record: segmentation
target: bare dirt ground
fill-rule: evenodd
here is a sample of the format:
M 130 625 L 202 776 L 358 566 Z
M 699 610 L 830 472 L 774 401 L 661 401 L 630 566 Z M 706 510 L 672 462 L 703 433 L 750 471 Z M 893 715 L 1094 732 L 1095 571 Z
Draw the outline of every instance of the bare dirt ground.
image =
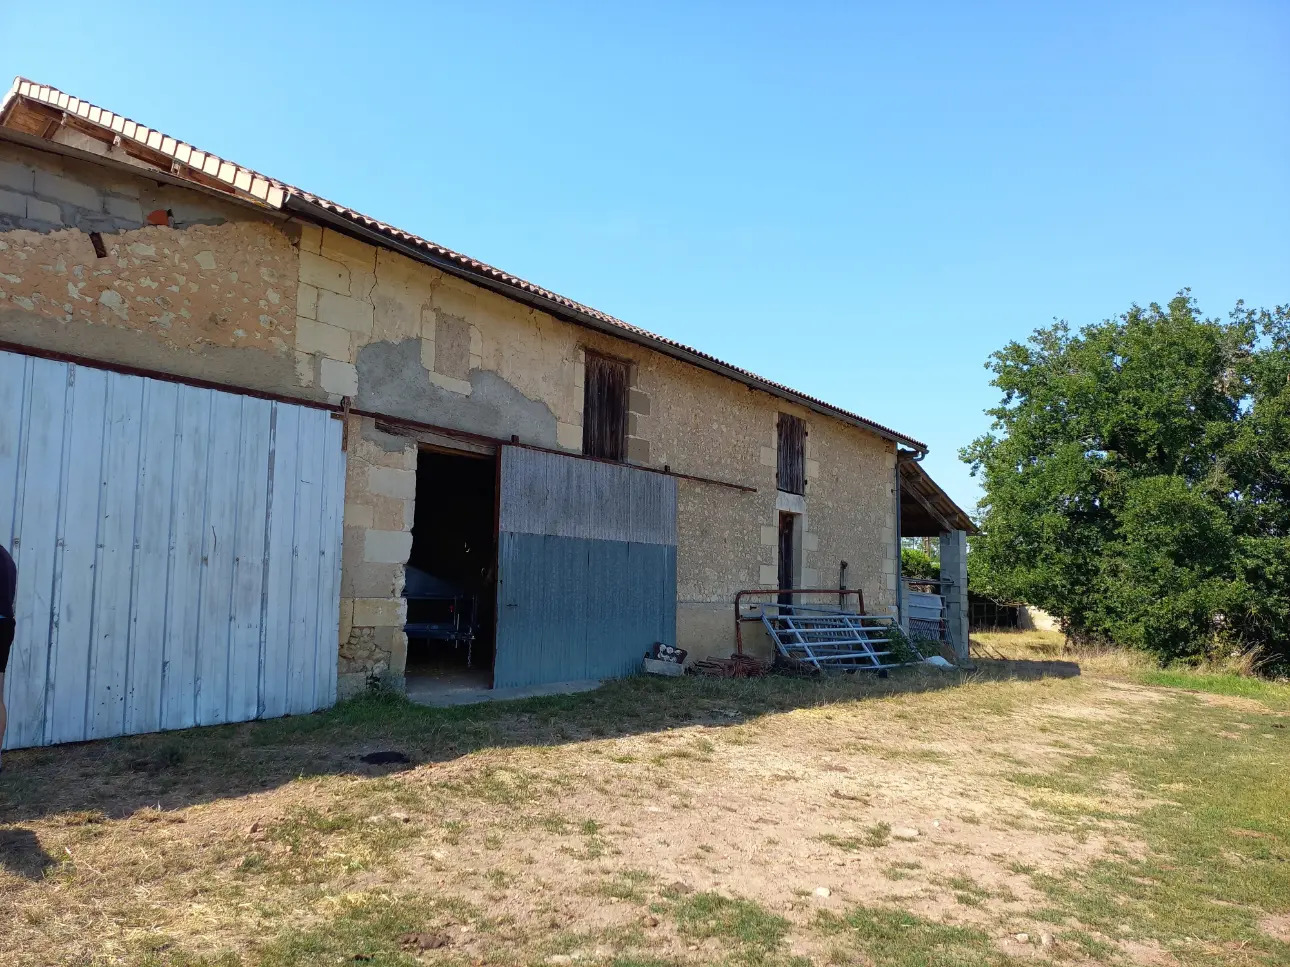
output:
M 381 697 L 302 719 L 9 754 L 0 784 L 0 949 L 5 963 L 239 964 L 442 963 L 743 963 L 1006 964 L 1037 960 L 1077 963 L 1290 963 L 1290 830 L 1274 799 L 1290 778 L 1284 709 L 1245 699 L 1235 703 L 1078 672 L 1079 665 L 1024 663 L 965 675 L 922 670 L 887 680 L 627 681 L 584 696 L 454 710 L 426 710 Z M 359 757 L 377 750 L 403 753 L 409 762 L 368 766 Z

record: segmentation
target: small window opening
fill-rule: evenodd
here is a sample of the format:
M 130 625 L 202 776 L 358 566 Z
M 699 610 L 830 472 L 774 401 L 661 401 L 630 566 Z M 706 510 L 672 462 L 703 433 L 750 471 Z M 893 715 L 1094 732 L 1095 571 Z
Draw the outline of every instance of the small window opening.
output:
M 779 490 L 795 494 L 804 494 L 806 482 L 805 475 L 804 443 L 806 435 L 805 422 L 796 416 L 780 413 L 778 423 L 777 475 L 777 485 Z
M 626 453 L 628 370 L 627 363 L 588 352 L 586 357 L 584 389 L 583 430 L 583 451 L 585 455 L 616 461 L 624 460 Z

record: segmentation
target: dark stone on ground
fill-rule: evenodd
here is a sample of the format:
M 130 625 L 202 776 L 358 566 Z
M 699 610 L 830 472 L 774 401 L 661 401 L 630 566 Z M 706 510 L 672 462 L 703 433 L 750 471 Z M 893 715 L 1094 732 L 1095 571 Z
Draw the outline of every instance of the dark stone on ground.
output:
M 401 764 L 408 764 L 411 760 L 407 755 L 398 751 L 389 750 L 369 753 L 360 757 L 361 761 L 367 764 L 374 765 Z

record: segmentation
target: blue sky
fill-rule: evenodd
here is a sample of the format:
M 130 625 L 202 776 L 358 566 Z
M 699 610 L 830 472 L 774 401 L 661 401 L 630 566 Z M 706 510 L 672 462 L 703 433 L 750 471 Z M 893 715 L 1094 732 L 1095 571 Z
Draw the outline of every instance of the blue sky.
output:
M 0 51 L 0 67 L 53 85 L 240 162 L 482 259 L 603 310 L 889 424 L 932 445 L 926 467 L 969 509 L 979 495 L 956 451 L 988 426 L 982 410 L 997 400 L 982 364 L 991 351 L 1058 317 L 1087 324 L 1190 286 L 1206 312 L 1224 315 L 1239 297 L 1254 305 L 1290 302 L 1290 5 L 1280 2 L 1175 3 L 451 3 L 76 3 L 60 3 L 56 22 L 41 4 L 0 2 Z

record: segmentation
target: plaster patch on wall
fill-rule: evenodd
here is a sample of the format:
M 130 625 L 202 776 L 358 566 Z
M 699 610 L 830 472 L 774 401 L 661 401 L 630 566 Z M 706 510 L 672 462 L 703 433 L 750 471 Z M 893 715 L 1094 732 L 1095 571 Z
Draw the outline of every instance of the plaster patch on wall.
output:
M 300 384 L 304 374 L 298 373 L 294 356 L 251 349 L 205 345 L 200 352 L 159 342 L 143 332 L 111 326 L 85 326 L 55 323 L 36 312 L 19 308 L 4 308 L 0 301 L 0 341 L 77 356 L 86 356 L 106 363 L 171 373 L 179 376 L 273 392 Z M 301 396 L 313 395 L 296 389 Z
M 464 380 L 470 376 L 470 328 L 468 323 L 460 318 L 438 314 L 435 330 L 435 371 L 443 375 Z
M 464 430 L 500 439 L 516 435 L 525 443 L 553 447 L 557 446 L 557 419 L 546 403 L 530 399 L 496 373 L 484 370 L 471 371 L 468 383 L 470 394 L 464 395 L 434 383 L 422 363 L 422 347 L 419 339 L 408 339 L 400 342 L 374 342 L 363 347 L 358 354 L 359 391 L 356 403 L 357 407 L 447 428 Z
M 361 435 L 363 440 L 376 446 L 386 453 L 406 453 L 409 438 L 387 432 L 378 428 L 373 420 L 362 420 L 361 425 Z

